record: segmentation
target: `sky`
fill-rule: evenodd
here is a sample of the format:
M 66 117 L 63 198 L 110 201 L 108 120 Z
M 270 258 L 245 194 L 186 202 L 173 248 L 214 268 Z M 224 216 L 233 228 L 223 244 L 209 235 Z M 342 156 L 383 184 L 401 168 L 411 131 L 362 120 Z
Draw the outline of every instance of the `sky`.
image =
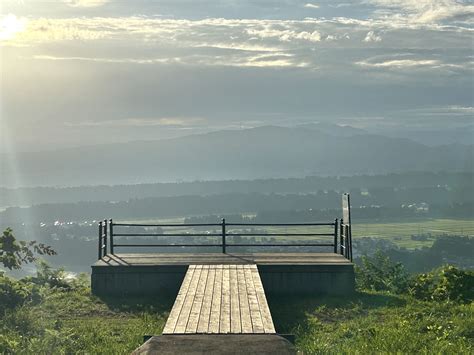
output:
M 30 0 L 2 0 L 0 4 L 0 122 L 2 150 L 30 151 L 136 140 L 169 138 L 181 135 L 224 129 L 235 129 L 272 125 L 291 126 L 315 122 L 327 122 L 381 131 L 404 129 L 446 129 L 473 124 L 474 1 L 438 0 L 273 1 L 228 0 L 222 1 L 192 0 L 62 0 L 52 1 Z

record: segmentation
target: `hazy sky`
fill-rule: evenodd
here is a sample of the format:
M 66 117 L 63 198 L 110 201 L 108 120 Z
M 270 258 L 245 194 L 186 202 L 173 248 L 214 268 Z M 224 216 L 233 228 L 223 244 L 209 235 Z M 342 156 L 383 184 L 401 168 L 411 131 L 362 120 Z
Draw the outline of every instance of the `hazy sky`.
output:
M 152 139 L 225 128 L 253 127 L 268 124 L 287 125 L 323 121 L 366 127 L 393 129 L 402 126 L 418 129 L 462 126 L 473 122 L 474 5 L 472 1 L 438 0 L 284 1 L 236 1 L 84 0 L 45 1 L 37 0 L 2 0 L 0 27 L 1 62 L 1 120 L 2 140 L 18 151 L 140 139 Z

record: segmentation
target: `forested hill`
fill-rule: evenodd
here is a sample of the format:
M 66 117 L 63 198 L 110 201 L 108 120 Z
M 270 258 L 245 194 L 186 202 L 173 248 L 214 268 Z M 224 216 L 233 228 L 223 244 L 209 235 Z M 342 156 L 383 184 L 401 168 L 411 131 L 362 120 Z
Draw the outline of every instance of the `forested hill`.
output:
M 417 200 L 425 202 L 435 200 L 446 202 L 463 201 L 470 196 L 474 196 L 474 172 L 440 172 L 436 173 L 422 172 L 411 172 L 409 173 L 380 175 L 335 176 L 310 176 L 303 178 L 281 178 L 246 180 L 202 181 L 175 183 L 159 183 L 124 185 L 77 186 L 60 188 L 56 187 L 35 187 L 14 189 L 0 188 L 0 199 L 2 207 L 15 206 L 26 206 L 35 204 L 76 202 L 83 201 L 125 201 L 131 199 L 198 195 L 202 196 L 224 194 L 249 194 L 253 193 L 266 194 L 307 194 L 323 191 L 335 190 L 341 192 L 352 192 L 356 197 L 363 189 L 380 197 L 371 203 L 385 204 L 393 201 L 399 204 L 410 201 L 410 197 L 415 197 L 412 202 Z M 334 197 L 334 201 L 339 207 L 339 197 Z M 444 197 L 448 192 L 452 196 L 448 200 Z
M 7 168 L 2 172 L 2 186 L 60 185 L 127 184 L 162 181 L 226 179 L 250 179 L 270 177 L 301 177 L 311 175 L 343 175 L 414 171 L 473 171 L 473 145 L 454 145 L 431 147 L 406 139 L 367 134 L 356 130 L 329 131 L 307 127 L 291 128 L 269 126 L 250 129 L 222 131 L 199 135 L 192 135 L 173 139 L 92 146 L 56 151 L 20 153 L 13 157 L 0 157 L 0 165 Z

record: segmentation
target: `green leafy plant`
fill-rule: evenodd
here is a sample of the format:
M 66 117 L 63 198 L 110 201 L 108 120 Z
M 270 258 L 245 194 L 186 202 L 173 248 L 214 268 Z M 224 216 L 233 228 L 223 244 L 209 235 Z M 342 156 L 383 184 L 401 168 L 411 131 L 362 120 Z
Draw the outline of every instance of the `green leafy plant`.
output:
M 413 278 L 410 287 L 410 292 L 414 297 L 425 300 L 468 302 L 474 300 L 474 271 L 468 271 L 460 269 L 450 265 L 446 265 L 427 273 L 420 274 Z
M 24 282 L 20 280 L 16 280 L 7 276 L 3 273 L 0 273 L 0 315 L 4 314 L 7 309 L 10 309 L 24 304 L 24 303 L 33 301 L 37 303 L 41 299 L 39 287 L 30 283 Z
M 36 241 L 17 241 L 13 234 L 12 228 L 7 228 L 0 237 L 0 263 L 6 268 L 10 270 L 15 269 L 20 269 L 23 264 L 31 263 L 36 261 L 38 255 L 55 255 L 57 254 L 51 247 Z
M 407 289 L 409 277 L 402 264 L 393 262 L 388 256 L 384 255 L 381 251 L 377 251 L 373 256 L 363 256 L 361 259 L 361 264 L 355 266 L 357 287 L 361 289 L 379 291 L 388 291 L 398 293 L 405 291 Z

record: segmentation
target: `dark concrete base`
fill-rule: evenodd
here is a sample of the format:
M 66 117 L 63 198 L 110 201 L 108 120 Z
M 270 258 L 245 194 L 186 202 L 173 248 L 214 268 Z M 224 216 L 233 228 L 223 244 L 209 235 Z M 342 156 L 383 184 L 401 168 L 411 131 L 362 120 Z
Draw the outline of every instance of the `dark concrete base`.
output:
M 259 265 L 258 269 L 266 294 L 275 295 L 322 294 L 343 295 L 353 293 L 355 289 L 355 278 L 353 264 L 349 265 Z
M 201 254 L 197 255 L 183 254 L 152 254 L 144 256 L 113 255 L 97 262 L 92 268 L 92 292 L 97 295 L 154 295 L 162 293 L 177 294 L 189 264 L 257 264 L 266 294 L 346 294 L 354 292 L 354 273 L 353 264 L 339 255 L 330 253 L 298 254 L 269 254 L 245 254 L 240 255 L 220 254 Z
M 91 289 L 93 294 L 101 296 L 123 296 L 127 295 L 140 296 L 163 294 L 177 295 L 188 268 L 188 265 L 162 266 L 139 266 L 125 267 L 121 266 L 92 268 L 91 283 Z
M 160 355 L 190 354 L 194 355 L 199 354 L 213 355 L 222 354 L 271 354 L 292 355 L 296 354 L 294 347 L 289 341 L 279 335 L 257 334 L 248 334 L 244 335 L 236 334 L 227 334 L 217 335 L 200 334 L 196 335 L 169 335 L 155 336 L 150 339 L 132 353 L 134 355 L 147 355 L 162 354 Z

